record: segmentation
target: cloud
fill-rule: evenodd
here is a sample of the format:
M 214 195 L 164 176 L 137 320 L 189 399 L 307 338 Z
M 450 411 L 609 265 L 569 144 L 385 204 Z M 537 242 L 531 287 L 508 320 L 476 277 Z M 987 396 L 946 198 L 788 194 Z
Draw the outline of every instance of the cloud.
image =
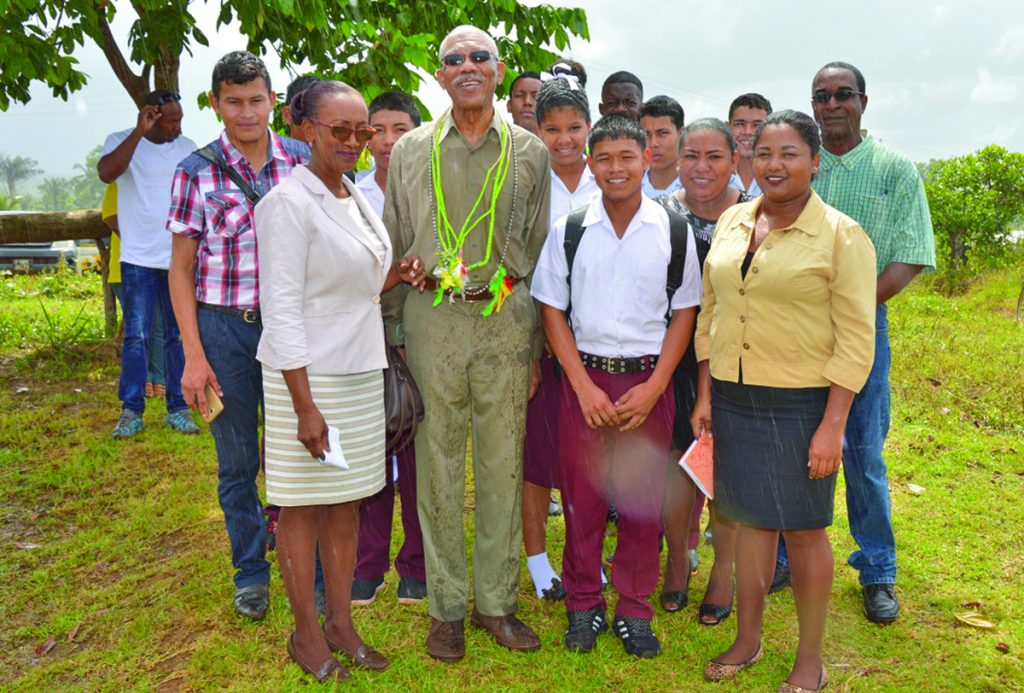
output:
M 975 103 L 986 104 L 1006 103 L 1016 100 L 1018 93 L 1018 87 L 1010 81 L 996 81 L 986 68 L 979 68 L 978 73 L 978 82 L 970 93 L 969 100 Z
M 1003 57 L 1010 61 L 1020 58 L 1024 58 L 1024 24 L 1017 24 L 1009 26 L 1005 29 L 993 48 L 989 49 L 989 55 L 996 57 Z

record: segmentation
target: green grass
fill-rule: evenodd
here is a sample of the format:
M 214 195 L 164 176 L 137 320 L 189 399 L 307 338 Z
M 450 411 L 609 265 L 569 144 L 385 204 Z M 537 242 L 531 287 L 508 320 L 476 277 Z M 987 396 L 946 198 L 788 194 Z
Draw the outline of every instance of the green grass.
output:
M 227 539 L 216 497 L 215 453 L 209 435 L 186 438 L 161 427 L 162 403 L 149 406 L 144 434 L 127 443 L 109 439 L 118 409 L 116 351 L 103 341 L 98 277 L 0 278 L 0 487 L 0 687 L 12 690 L 305 689 L 308 682 L 284 651 L 292 620 L 275 566 L 271 612 L 262 624 L 245 623 L 233 616 Z M 871 625 L 862 617 L 856 576 L 842 561 L 854 545 L 848 534 L 841 480 L 832 537 L 838 562 L 825 656 L 835 691 L 1023 690 L 1024 684 L 1024 331 L 1013 318 L 1022 273 L 1005 271 L 980 279 L 965 296 L 949 299 L 936 295 L 923 280 L 893 302 L 890 313 L 893 348 L 893 425 L 887 449 L 900 558 L 901 620 L 886 629 Z M 728 645 L 735 630 L 734 616 L 717 629 L 698 626 L 694 606 L 672 617 L 659 612 L 654 625 L 665 647 L 660 659 L 641 662 L 628 657 L 610 635 L 588 656 L 571 656 L 559 645 L 565 623 L 563 605 L 537 602 L 524 569 L 519 615 L 539 632 L 545 647 L 531 656 L 508 653 L 470 628 L 465 661 L 447 666 L 429 660 L 422 645 L 428 621 L 425 606 L 399 607 L 395 601 L 396 575 L 374 605 L 355 612 L 363 637 L 393 659 L 383 675 L 354 671 L 351 690 L 773 690 L 786 677 L 798 635 L 791 590 L 769 598 L 765 630 L 766 659 L 733 683 L 705 685 L 700 674 L 705 661 Z M 975 601 L 998 626 L 990 632 L 957 626 L 954 616 Z M 712 554 L 701 546 L 701 568 L 690 599 L 699 604 Z M 559 557 L 564 526 L 560 517 L 549 525 L 549 555 Z M 467 493 L 466 534 L 472 534 L 472 496 Z M 56 646 L 37 658 L 35 650 L 53 636 Z M 927 489 L 918 496 L 909 491 L 910 482 Z

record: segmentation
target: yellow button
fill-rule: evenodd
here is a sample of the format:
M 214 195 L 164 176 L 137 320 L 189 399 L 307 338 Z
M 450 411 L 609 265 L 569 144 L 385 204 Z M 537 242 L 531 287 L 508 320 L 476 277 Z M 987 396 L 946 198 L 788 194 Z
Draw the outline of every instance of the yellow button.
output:
M 746 317 L 741 315 L 739 319 L 741 323 L 745 323 Z
M 759 269 L 757 266 L 753 267 L 751 271 L 755 274 L 758 273 Z
M 744 288 L 740 288 L 739 290 L 739 294 L 741 295 L 745 295 L 745 290 Z
M 376 304 L 380 304 L 380 296 L 375 294 L 372 298 L 372 302 Z
M 744 343 L 743 346 L 744 349 L 748 350 L 750 349 L 750 345 L 748 343 Z

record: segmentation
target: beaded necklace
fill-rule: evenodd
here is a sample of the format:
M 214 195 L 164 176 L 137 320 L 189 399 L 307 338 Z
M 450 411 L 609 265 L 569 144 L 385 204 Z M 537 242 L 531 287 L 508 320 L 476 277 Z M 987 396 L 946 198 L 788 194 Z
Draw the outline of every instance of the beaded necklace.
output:
M 430 160 L 432 214 L 435 225 L 435 247 L 437 263 L 432 273 L 438 281 L 434 303 L 435 308 L 442 302 L 447 291 L 452 302 L 457 294 L 465 299 L 490 291 L 492 299 L 481 313 L 486 316 L 499 311 L 504 301 L 512 292 L 512 281 L 507 275 L 504 261 L 509 245 L 514 218 L 514 208 L 518 190 L 518 162 L 513 133 L 507 123 L 503 122 L 500 132 L 500 153 L 497 159 L 487 170 L 477 198 L 461 227 L 456 232 L 448 216 L 442 183 L 440 146 L 442 125 L 450 113 L 450 109 L 436 122 Z M 513 207 L 510 211 L 505 241 L 498 260 L 498 267 L 486 286 L 472 287 L 467 286 L 470 271 L 487 265 L 491 261 L 497 202 L 507 180 L 510 160 L 513 180 L 512 201 Z M 468 265 L 463 261 L 463 246 L 471 233 L 485 220 L 488 228 L 485 255 L 481 261 Z M 491 189 L 487 209 L 477 214 L 490 184 Z

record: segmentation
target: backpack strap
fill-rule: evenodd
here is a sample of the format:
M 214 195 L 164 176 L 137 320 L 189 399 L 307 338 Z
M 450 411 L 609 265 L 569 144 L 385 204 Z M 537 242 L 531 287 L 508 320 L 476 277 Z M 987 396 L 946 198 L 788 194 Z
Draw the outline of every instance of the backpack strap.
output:
M 573 265 L 577 250 L 585 230 L 583 223 L 589 205 L 570 213 L 567 218 L 563 246 L 567 263 L 568 272 L 566 279 L 570 291 L 569 300 L 565 312 L 566 318 L 571 322 L 571 278 Z
M 671 303 L 677 289 L 681 286 L 684 274 L 688 237 L 689 224 L 684 216 L 673 210 L 665 208 L 669 218 L 669 223 L 671 250 L 670 261 L 668 267 L 666 288 L 669 304 L 666 320 L 670 321 L 672 312 Z
M 247 200 L 254 206 L 260 201 L 261 197 L 244 178 L 238 171 L 228 165 L 221 152 L 218 142 L 214 142 L 199 149 L 194 153 L 218 167 L 244 194 Z

